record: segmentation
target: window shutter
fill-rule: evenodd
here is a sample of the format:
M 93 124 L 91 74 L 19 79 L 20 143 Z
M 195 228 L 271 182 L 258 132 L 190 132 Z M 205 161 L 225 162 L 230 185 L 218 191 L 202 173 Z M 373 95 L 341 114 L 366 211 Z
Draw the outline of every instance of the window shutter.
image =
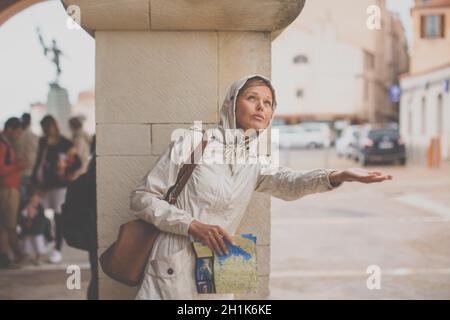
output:
M 426 16 L 422 15 L 420 17 L 420 36 L 421 38 L 425 38 L 426 21 Z

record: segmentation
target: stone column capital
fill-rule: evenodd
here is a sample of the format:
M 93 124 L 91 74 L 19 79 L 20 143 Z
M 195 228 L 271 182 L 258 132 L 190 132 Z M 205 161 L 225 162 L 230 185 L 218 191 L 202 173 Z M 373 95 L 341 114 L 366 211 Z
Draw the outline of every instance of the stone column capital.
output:
M 199 31 L 203 30 L 232 31 L 251 31 L 270 32 L 283 29 L 291 23 L 300 13 L 304 6 L 305 0 L 94 0 L 62 0 L 64 6 L 77 5 L 81 10 L 81 26 L 89 31 L 104 30 L 190 30 Z

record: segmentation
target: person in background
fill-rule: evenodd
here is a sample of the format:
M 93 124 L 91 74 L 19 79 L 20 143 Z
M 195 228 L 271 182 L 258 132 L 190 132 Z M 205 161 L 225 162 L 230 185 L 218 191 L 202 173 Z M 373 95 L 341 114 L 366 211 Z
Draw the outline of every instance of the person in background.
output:
M 24 208 L 23 207 L 28 198 L 27 191 L 30 187 L 32 171 L 36 160 L 38 144 L 39 137 L 31 131 L 31 117 L 29 113 L 24 113 L 21 117 L 23 132 L 20 139 L 16 143 L 17 158 L 25 163 L 25 167 L 23 169 L 21 173 L 21 177 L 20 194 L 21 199 L 20 204 L 20 208 Z
M 82 120 L 78 117 L 72 117 L 69 121 L 69 125 L 72 132 L 72 141 L 79 157 L 81 161 L 81 167 L 77 174 L 80 175 L 86 172 L 88 167 L 89 161 L 90 151 L 91 139 L 88 133 L 83 130 L 82 125 Z
M 17 215 L 19 207 L 20 197 L 19 189 L 20 187 L 20 173 L 26 165 L 21 161 L 17 160 L 12 144 L 18 140 L 22 133 L 22 124 L 18 118 L 14 117 L 6 121 L 3 134 L 0 134 L 0 267 L 9 268 L 18 268 L 23 257 L 22 253 L 19 247 L 17 231 L 16 232 L 17 222 Z M 14 257 L 10 257 L 11 252 Z
M 90 146 L 90 150 L 91 158 L 95 158 L 96 146 L 96 135 L 95 133 L 92 137 Z
M 91 269 L 91 277 L 88 289 L 88 293 L 87 296 L 88 300 L 99 300 L 98 285 L 99 280 L 98 271 L 98 261 L 97 254 L 98 250 L 97 237 L 97 214 L 96 179 L 96 163 L 95 154 L 96 150 L 95 139 L 95 134 L 90 147 L 91 154 L 92 156 L 90 160 L 88 170 L 85 175 L 88 182 L 87 185 L 87 190 L 88 196 L 85 204 L 91 217 L 93 234 L 92 238 L 93 240 L 91 246 L 89 250 L 89 258 Z
M 96 168 L 95 157 L 92 157 L 89 163 L 88 171 L 80 176 L 68 186 L 65 204 L 63 206 L 63 211 L 62 215 L 64 223 L 65 238 L 69 246 L 88 251 L 91 270 L 91 278 L 88 289 L 87 296 L 88 300 L 98 300 L 98 260 L 97 253 L 98 249 L 97 240 L 97 229 L 96 190 Z M 79 246 L 75 246 L 71 240 L 76 242 Z
M 19 224 L 21 228 L 21 235 L 24 241 L 24 251 L 30 261 L 36 265 L 40 265 L 42 256 L 47 252 L 47 246 L 45 236 L 44 237 L 48 221 L 44 214 L 44 209 L 42 205 L 39 193 L 37 189 L 31 188 L 28 191 L 29 197 L 19 217 Z
M 39 141 L 38 148 L 37 158 L 32 175 L 32 184 L 42 190 L 42 202 L 45 209 L 52 209 L 55 213 L 54 217 L 55 221 L 55 247 L 49 256 L 50 263 L 58 263 L 62 261 L 62 256 L 61 251 L 63 239 L 62 230 L 62 222 L 61 215 L 62 205 L 65 201 L 66 189 L 69 182 L 74 180 L 77 172 L 81 166 L 81 162 L 71 141 L 61 135 L 56 120 L 51 116 L 47 115 L 40 122 L 44 135 Z
M 97 253 L 98 249 L 97 240 L 97 220 L 96 197 L 96 167 L 95 156 L 90 159 L 87 172 L 78 177 L 76 180 L 70 183 L 67 189 L 66 197 L 62 212 L 64 237 L 68 245 L 78 249 L 88 251 L 91 270 L 91 278 L 88 289 L 87 296 L 87 300 L 98 300 L 98 262 Z M 91 154 L 95 155 L 95 144 L 91 144 Z

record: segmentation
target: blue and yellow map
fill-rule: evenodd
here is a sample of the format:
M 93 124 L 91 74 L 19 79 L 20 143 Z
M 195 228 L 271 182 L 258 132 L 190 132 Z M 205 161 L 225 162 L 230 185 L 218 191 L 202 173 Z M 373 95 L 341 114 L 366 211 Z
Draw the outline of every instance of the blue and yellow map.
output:
M 196 273 L 197 289 L 199 293 L 250 293 L 256 291 L 258 284 L 257 262 L 256 251 L 256 236 L 249 234 L 243 234 L 233 237 L 236 247 L 227 241 L 228 255 L 219 256 L 208 247 L 199 242 L 193 243 L 196 254 Z

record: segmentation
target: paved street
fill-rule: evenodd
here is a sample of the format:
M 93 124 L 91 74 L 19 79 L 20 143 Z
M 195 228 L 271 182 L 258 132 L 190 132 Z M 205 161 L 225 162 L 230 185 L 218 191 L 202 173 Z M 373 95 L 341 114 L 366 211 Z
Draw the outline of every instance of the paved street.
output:
M 272 198 L 272 234 L 271 299 L 450 299 L 450 166 L 447 162 L 442 168 L 432 170 L 422 167 L 410 165 L 403 167 L 388 165 L 370 166 L 394 175 L 394 180 L 374 185 L 348 183 L 329 193 L 312 195 L 293 202 L 287 202 Z M 335 157 L 334 151 L 298 150 L 281 153 L 281 163 L 297 169 L 310 169 L 318 167 L 345 168 L 355 166 L 352 161 Z M 369 275 L 365 271 L 369 265 L 377 265 L 381 271 L 381 290 L 369 290 L 365 284 Z M 328 152 L 328 162 L 325 156 Z
M 387 165 L 373 166 L 393 175 L 395 180 L 375 185 L 348 183 L 333 192 L 309 196 L 293 202 L 286 202 L 273 198 L 272 203 L 272 256 L 271 299 L 278 299 L 421 299 L 450 299 L 450 174 L 450 164 L 445 164 L 444 168 L 432 170 L 416 166 L 399 167 Z M 63 265 L 45 265 L 38 267 L 27 267 L 21 270 L 0 271 L 0 299 L 84 299 L 89 279 L 89 273 L 86 253 L 65 246 L 64 251 L 65 260 Z M 282 153 L 281 163 L 297 169 L 310 169 L 318 167 L 345 168 L 355 166 L 351 161 L 337 158 L 332 150 L 299 150 Z M 82 272 L 81 290 L 67 290 L 66 285 L 66 267 L 70 264 L 80 265 Z M 378 265 L 381 270 L 381 290 L 368 290 L 366 284 L 367 277 L 366 270 L 369 265 Z M 328 162 L 324 157 L 328 153 Z
M 40 266 L 36 266 L 28 265 L 19 270 L 0 270 L 0 300 L 10 299 L 33 300 L 51 300 L 58 299 L 81 300 L 86 299 L 86 295 L 90 277 L 88 255 L 83 251 L 64 246 L 62 252 L 65 260 L 60 264 L 54 264 L 45 263 Z M 76 265 L 80 267 L 81 273 L 81 278 L 80 289 L 75 289 L 69 290 L 66 285 L 67 280 L 70 274 L 65 273 L 68 265 Z

